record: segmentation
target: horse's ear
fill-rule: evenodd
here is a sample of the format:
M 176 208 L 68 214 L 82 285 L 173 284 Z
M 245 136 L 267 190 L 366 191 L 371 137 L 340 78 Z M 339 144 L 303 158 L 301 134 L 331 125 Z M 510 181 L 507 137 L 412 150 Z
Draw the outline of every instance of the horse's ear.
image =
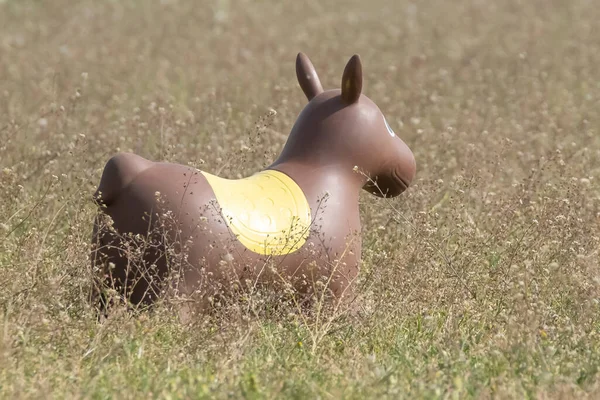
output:
M 324 91 L 319 78 L 313 65 L 307 56 L 301 52 L 297 54 L 296 65 L 296 73 L 298 81 L 304 93 L 309 101 L 317 95 Z
M 362 88 L 362 67 L 360 57 L 356 54 L 351 57 L 346 66 L 343 73 L 341 90 L 342 90 L 341 98 L 348 104 L 351 104 L 357 102 L 361 94 Z

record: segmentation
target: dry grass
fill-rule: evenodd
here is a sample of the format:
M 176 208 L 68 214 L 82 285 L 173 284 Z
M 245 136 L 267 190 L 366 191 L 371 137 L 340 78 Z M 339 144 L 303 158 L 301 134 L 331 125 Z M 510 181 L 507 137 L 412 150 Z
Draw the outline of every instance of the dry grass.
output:
M 252 2 L 248 1 L 50 1 L 0 0 L 0 323 L 0 397 L 5 398 L 241 398 L 580 398 L 600 396 L 600 278 L 598 256 L 600 233 L 600 60 L 599 9 L 593 0 L 407 1 Z M 363 195 L 364 248 L 360 312 L 314 321 L 254 299 L 258 312 L 207 317 L 190 326 L 180 324 L 167 305 L 137 316 L 120 311 L 100 325 L 85 300 L 90 285 L 89 248 L 94 210 L 91 198 L 106 159 L 120 148 L 153 159 L 195 164 L 225 176 L 245 175 L 268 163 L 276 155 L 305 100 L 295 80 L 294 57 L 302 49 L 312 58 L 326 88 L 339 87 L 344 64 L 355 51 L 362 56 L 365 73 L 365 93 L 381 107 L 393 128 L 413 149 L 419 166 L 416 182 L 404 195 L 390 201 Z M 279 112 L 264 123 L 270 107 Z

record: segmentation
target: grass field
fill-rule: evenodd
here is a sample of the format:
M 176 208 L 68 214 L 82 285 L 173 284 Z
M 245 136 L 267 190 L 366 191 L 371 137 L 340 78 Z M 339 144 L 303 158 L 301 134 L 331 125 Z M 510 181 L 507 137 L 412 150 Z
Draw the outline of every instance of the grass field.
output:
M 599 398 L 600 334 L 600 9 L 594 0 L 328 1 L 133 1 L 2 0 L 0 8 L 0 398 L 308 398 L 312 399 L 413 398 L 529 398 L 534 399 Z M 394 130 L 413 149 L 418 165 L 417 177 L 408 192 L 390 201 L 362 194 L 363 260 L 359 309 L 315 318 L 256 299 L 250 312 L 232 310 L 183 325 L 166 303 L 152 312 L 135 315 L 117 309 L 108 321 L 99 324 L 86 299 L 90 284 L 89 247 L 95 208 L 90 200 L 106 160 L 118 150 L 132 151 L 151 159 L 193 164 L 228 177 L 248 175 L 273 161 L 306 100 L 296 81 L 294 62 L 298 51 L 306 52 L 313 61 L 325 88 L 339 88 L 345 62 L 354 52 L 362 55 L 365 94 L 379 105 Z

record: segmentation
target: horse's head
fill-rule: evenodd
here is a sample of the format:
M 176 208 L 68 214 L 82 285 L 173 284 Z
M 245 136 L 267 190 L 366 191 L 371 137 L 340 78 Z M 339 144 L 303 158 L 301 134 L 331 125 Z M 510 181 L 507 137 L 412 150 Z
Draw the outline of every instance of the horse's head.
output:
M 378 196 L 393 197 L 398 195 L 406 189 L 414 177 L 416 169 L 415 159 L 410 149 L 392 130 L 378 106 L 362 93 L 362 68 L 359 56 L 355 55 L 349 60 L 343 73 L 341 89 L 337 89 L 324 91 L 314 67 L 306 55 L 299 53 L 296 62 L 296 70 L 298 81 L 309 102 L 298 117 L 282 153 L 281 158 L 323 166 L 340 166 L 350 170 L 356 167 L 370 176 L 375 183 L 367 181 L 362 188 Z

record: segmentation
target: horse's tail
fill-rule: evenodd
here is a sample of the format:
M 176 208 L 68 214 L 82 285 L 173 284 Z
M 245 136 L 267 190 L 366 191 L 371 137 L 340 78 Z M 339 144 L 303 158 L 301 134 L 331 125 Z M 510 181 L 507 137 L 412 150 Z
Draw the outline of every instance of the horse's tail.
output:
M 140 173 L 152 166 L 152 162 L 132 153 L 127 153 L 123 152 L 117 154 L 109 159 L 104 168 L 102 176 L 98 188 L 94 194 L 94 200 L 99 205 L 109 206 L 119 195 L 124 188 Z

